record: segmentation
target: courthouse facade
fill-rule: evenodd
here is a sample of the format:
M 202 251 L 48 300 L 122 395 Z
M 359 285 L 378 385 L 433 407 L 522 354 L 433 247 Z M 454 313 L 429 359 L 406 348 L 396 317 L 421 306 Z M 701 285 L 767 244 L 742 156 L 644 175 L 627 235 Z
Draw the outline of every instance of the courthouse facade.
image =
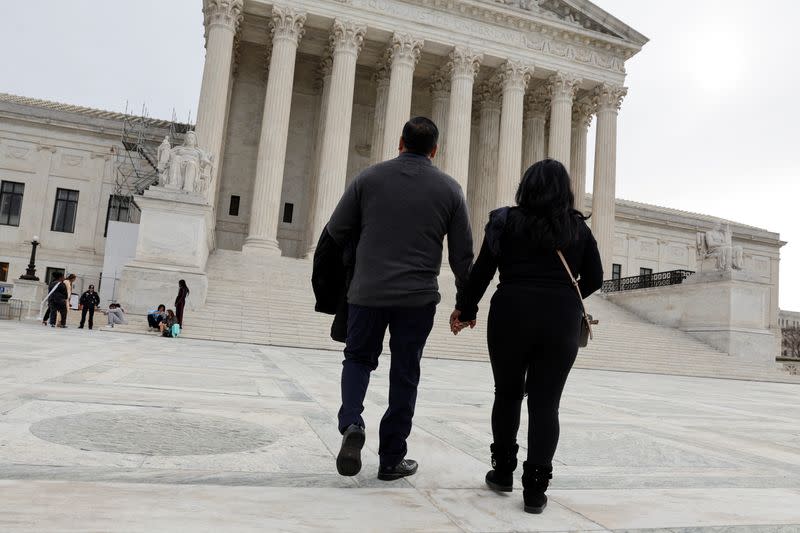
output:
M 592 213 L 591 223 L 601 249 L 607 278 L 678 269 L 697 270 L 696 235 L 716 225 L 713 217 L 615 199 L 616 119 L 623 106 L 625 61 L 640 50 L 647 38 L 585 0 L 314 0 L 276 5 L 260 0 L 207 0 L 203 3 L 206 37 L 206 56 L 196 127 L 199 147 L 211 154 L 214 175 L 200 207 L 208 210 L 207 250 L 241 251 L 240 262 L 267 254 L 301 259 L 311 254 L 318 235 L 349 180 L 369 164 L 395 156 L 402 124 L 412 115 L 430 116 L 441 128 L 441 149 L 434 162 L 461 182 L 471 210 L 477 240 L 490 209 L 510 203 L 523 168 L 549 155 L 568 165 L 582 209 Z M 3 183 L 0 218 L 0 281 L 10 281 L 25 272 L 32 236 L 40 236 L 39 276 L 48 269 L 74 271 L 86 282 L 100 281 L 109 220 L 138 221 L 128 210 L 153 201 L 138 195 L 130 207 L 120 197 L 132 188 L 120 180 L 121 129 L 126 117 L 119 114 L 0 94 L 0 179 Z M 743 247 L 745 268 L 769 287 L 769 327 L 776 328 L 781 240 L 777 234 L 731 222 L 734 245 Z M 138 278 L 164 279 L 164 290 L 172 290 L 176 278 L 193 276 L 193 296 L 201 298 L 208 253 L 189 267 L 169 255 L 185 240 L 169 238 L 157 258 L 139 262 Z M 145 139 L 154 149 L 171 130 L 168 122 L 151 121 L 151 137 Z M 131 284 L 130 295 L 141 295 L 149 304 L 163 289 Z M 596 146 L 587 146 L 587 130 L 592 120 L 597 124 Z M 586 168 L 587 150 L 595 150 L 595 168 Z M 116 283 L 122 274 L 107 272 L 102 274 Z M 591 179 L 593 196 L 584 194 Z
M 258 254 L 279 254 L 294 257 L 306 257 L 350 178 L 367 165 L 396 155 L 402 125 L 412 114 L 432 117 L 442 132 L 439 165 L 461 183 L 475 219 L 475 230 L 481 228 L 490 209 L 511 203 L 522 169 L 548 155 L 570 166 L 577 198 L 583 196 L 587 179 L 593 180 L 592 221 L 608 272 L 612 267 L 617 115 L 625 95 L 625 61 L 640 50 L 648 39 L 587 1 L 387 0 L 313 0 L 287 5 L 251 0 L 207 0 L 204 4 L 207 40 L 205 68 L 196 129 L 201 144 L 220 161 L 218 189 L 211 201 L 216 207 L 216 247 Z M 594 169 L 586 169 L 586 131 L 593 118 L 597 123 Z

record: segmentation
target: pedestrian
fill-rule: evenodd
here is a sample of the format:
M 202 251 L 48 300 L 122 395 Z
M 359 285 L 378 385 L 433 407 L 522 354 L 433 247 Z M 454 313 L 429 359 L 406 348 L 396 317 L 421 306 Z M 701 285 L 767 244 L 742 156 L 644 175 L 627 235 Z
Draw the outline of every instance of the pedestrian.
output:
M 347 331 L 341 380 L 342 403 L 338 416 L 338 428 L 344 439 L 336 461 L 338 473 L 347 476 L 357 475 L 361 468 L 361 451 L 366 439 L 363 404 L 371 374 L 377 367 L 387 327 L 390 332 L 391 369 L 388 408 L 380 424 L 379 465 L 378 478 L 384 481 L 416 474 L 418 462 L 407 459 L 407 438 L 411 431 L 420 375 L 420 360 L 433 323 L 436 306 L 440 299 L 437 278 L 441 267 L 444 237 L 447 236 L 449 261 L 459 286 L 466 282 L 473 257 L 472 237 L 464 193 L 457 181 L 433 165 L 439 134 L 437 126 L 428 118 L 414 117 L 405 124 L 399 143 L 400 156 L 368 168 L 358 175 L 347 189 L 331 217 L 326 230 L 341 248 L 357 240 L 353 277 L 347 292 L 348 312 Z
M 63 273 L 57 273 L 48 288 L 49 320 L 50 327 L 56 327 L 57 316 L 60 314 L 60 319 L 58 327 L 62 328 L 66 328 L 66 319 L 68 291 L 64 278 Z
M 179 291 L 175 301 L 175 313 L 177 318 L 177 322 L 183 329 L 183 315 L 186 299 L 190 292 L 187 285 L 185 281 L 181 279 L 179 282 Z
M 527 459 L 524 463 L 522 481 L 525 512 L 541 513 L 548 502 L 545 492 L 552 477 L 552 463 L 559 437 L 559 405 L 563 389 L 578 352 L 584 308 L 578 293 L 586 297 L 601 288 L 603 276 L 602 265 L 596 242 L 581 213 L 575 209 L 568 172 L 560 162 L 548 159 L 536 163 L 525 172 L 516 195 L 517 206 L 501 208 L 491 213 L 480 253 L 451 318 L 451 327 L 456 334 L 466 326 L 474 326 L 479 302 L 498 269 L 500 282 L 491 301 L 487 330 L 488 346 L 495 387 L 494 403 L 491 419 L 493 442 L 490 447 L 493 469 L 486 474 L 486 485 L 497 491 L 510 492 L 513 488 L 513 473 L 516 468 L 521 405 L 526 391 L 529 421 Z
M 171 309 L 166 311 L 164 320 L 159 323 L 159 330 L 164 337 L 176 337 L 178 332 L 175 330 L 174 326 L 177 325 L 177 318 L 175 313 Z
M 66 288 L 67 292 L 66 306 L 67 314 L 72 305 L 72 292 L 74 283 L 76 279 L 76 275 L 73 273 L 69 273 L 64 280 L 64 284 Z
M 40 311 L 43 307 L 44 313 L 42 316 L 42 325 L 47 326 L 49 322 L 50 311 L 49 300 L 50 295 L 49 293 L 41 303 Z M 53 282 L 58 278 L 59 272 L 55 272 L 51 275 L 51 279 L 48 283 L 48 287 L 52 287 Z
M 127 320 L 125 316 L 125 311 L 120 304 L 116 303 L 111 303 L 106 313 L 108 320 L 108 327 L 113 328 L 115 324 L 127 324 Z
M 160 328 L 160 323 L 163 322 L 167 315 L 166 309 L 164 304 L 159 304 L 156 310 L 152 310 L 148 312 L 147 316 L 148 324 L 150 331 L 159 330 Z
M 83 329 L 86 321 L 87 313 L 88 315 L 88 329 L 93 329 L 93 318 L 95 309 L 100 303 L 100 298 L 97 292 L 95 292 L 93 285 L 89 285 L 88 290 L 83 293 L 80 298 L 81 314 L 79 329 Z

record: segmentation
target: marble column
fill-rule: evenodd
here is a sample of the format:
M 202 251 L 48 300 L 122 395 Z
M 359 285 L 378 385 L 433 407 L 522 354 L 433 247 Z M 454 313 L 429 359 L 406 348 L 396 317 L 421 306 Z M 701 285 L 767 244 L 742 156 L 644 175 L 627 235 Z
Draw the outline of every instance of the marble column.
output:
M 206 31 L 206 53 L 195 130 L 197 136 L 198 146 L 208 151 L 213 157 L 212 187 L 207 189 L 208 200 L 212 205 L 216 203 L 215 192 L 222 154 L 223 134 L 226 123 L 228 96 L 231 85 L 231 77 L 235 35 L 242 20 L 243 0 L 210 0 L 204 9 L 204 20 Z
M 306 228 L 306 245 L 307 255 L 313 255 L 316 245 L 318 236 L 314 234 L 313 228 L 314 224 L 314 206 L 316 202 L 317 186 L 321 170 L 320 166 L 322 161 L 321 154 L 326 122 L 327 108 L 329 104 L 330 84 L 333 61 L 332 48 L 328 47 L 323 54 L 314 83 L 314 89 L 319 95 L 318 109 L 315 124 L 314 166 L 309 190 L 309 198 Z
M 572 115 L 570 176 L 572 181 L 573 193 L 575 197 L 575 208 L 583 212 L 585 208 L 587 155 L 587 135 L 594 111 L 594 107 L 591 98 L 581 98 L 574 103 Z
M 527 95 L 525 101 L 525 118 L 524 127 L 523 162 L 522 168 L 523 172 L 533 164 L 544 159 L 546 155 L 545 137 L 546 133 L 545 127 L 549 110 L 549 92 L 546 86 L 540 85 Z
M 571 159 L 570 155 L 571 143 L 570 139 L 571 133 L 573 99 L 577 91 L 580 79 L 567 73 L 559 72 L 549 78 L 549 85 L 551 104 L 548 156 L 559 161 L 569 170 Z
M 488 218 L 489 212 L 496 207 L 498 155 L 501 121 L 501 107 L 502 91 L 497 80 L 491 80 L 480 85 L 475 91 L 476 101 L 479 107 L 478 130 L 477 158 L 475 177 L 475 183 L 472 188 L 473 192 L 469 206 L 476 251 L 482 241 L 483 230 Z
M 373 123 L 372 140 L 370 163 L 372 165 L 382 161 L 383 148 L 383 140 L 385 129 L 386 112 L 388 93 L 390 78 L 390 69 L 389 56 L 388 51 L 377 65 L 373 78 L 376 84 L 376 100 Z
M 446 128 L 450 102 L 450 82 L 448 69 L 445 67 L 436 72 L 431 81 L 430 89 L 431 99 L 431 120 L 436 124 L 439 129 L 438 151 L 435 157 L 435 164 L 442 169 L 442 162 L 445 161 L 445 138 L 448 132 Z
M 599 247 L 604 271 L 608 277 L 611 271 L 613 260 L 614 226 L 615 222 L 616 141 L 617 137 L 617 115 L 623 99 L 627 92 L 625 87 L 603 84 L 595 89 L 593 97 L 597 118 L 592 209 L 592 230 Z
M 333 51 L 333 60 L 328 99 L 330 103 L 325 107 L 324 130 L 321 147 L 318 180 L 312 209 L 311 240 L 308 255 L 312 255 L 318 238 L 345 189 L 354 93 L 357 56 L 361 50 L 366 29 L 366 25 L 335 19 L 333 26 L 331 40 Z
M 445 130 L 447 137 L 447 151 L 443 170 L 457 180 L 466 194 L 468 184 L 469 168 L 469 157 L 471 126 L 473 87 L 475 77 L 484 56 L 465 47 L 457 46 L 450 54 L 449 64 L 451 77 L 451 90 L 449 111 Z
M 387 101 L 384 136 L 382 144 L 382 155 L 381 160 L 387 160 L 396 157 L 398 153 L 398 147 L 403 127 L 410 117 L 414 70 L 419 58 L 424 41 L 407 34 L 395 33 L 392 38 L 391 44 L 389 49 L 391 66 L 390 80 Z
M 520 172 L 522 156 L 523 102 L 526 88 L 532 69 L 526 65 L 515 61 L 506 61 L 499 69 L 499 78 L 502 85 L 502 109 L 499 142 L 497 176 L 497 195 L 495 199 L 496 206 L 514 205 L 514 199 L 520 179 Z
M 272 48 L 259 143 L 254 189 L 248 232 L 243 248 L 244 253 L 280 254 L 277 237 L 277 233 L 287 144 L 294 72 L 298 44 L 304 33 L 305 13 L 289 7 L 273 6 L 271 17 Z

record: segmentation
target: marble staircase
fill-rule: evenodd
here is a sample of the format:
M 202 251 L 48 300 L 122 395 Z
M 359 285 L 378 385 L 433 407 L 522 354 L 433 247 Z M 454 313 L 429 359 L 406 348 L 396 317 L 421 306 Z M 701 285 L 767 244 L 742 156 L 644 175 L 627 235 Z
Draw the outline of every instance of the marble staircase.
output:
M 329 331 L 332 317 L 314 312 L 314 299 L 310 284 L 312 261 L 277 257 L 248 257 L 238 252 L 216 251 L 209 259 L 209 289 L 206 305 L 199 309 L 187 308 L 184 321 L 184 337 L 223 341 L 340 350 L 343 346 L 329 339 Z M 800 382 L 799 378 L 784 374 L 777 365 L 772 368 L 740 360 L 718 351 L 678 330 L 649 323 L 595 294 L 587 300 L 588 310 L 600 321 L 590 345 L 579 353 L 576 367 L 606 370 L 753 380 Z M 449 331 L 448 318 L 456 295 L 449 270 L 440 277 L 442 303 L 438 309 L 435 327 L 426 348 L 425 357 L 483 361 L 487 360 L 485 330 L 489 293 L 484 300 L 477 328 L 454 337 Z M 143 329 L 135 320 L 125 330 Z

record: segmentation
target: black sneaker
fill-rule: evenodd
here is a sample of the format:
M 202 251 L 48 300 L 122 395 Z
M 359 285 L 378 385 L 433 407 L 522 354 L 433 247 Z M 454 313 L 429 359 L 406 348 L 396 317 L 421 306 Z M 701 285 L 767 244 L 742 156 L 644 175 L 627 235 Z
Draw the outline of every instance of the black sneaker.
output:
M 79 329 L 83 329 L 85 327 L 81 325 L 77 328 Z
M 364 428 L 352 423 L 344 432 L 340 451 L 337 457 L 336 464 L 338 473 L 343 476 L 354 476 L 360 472 L 362 466 L 361 459 L 361 450 L 365 443 L 365 433 Z
M 418 465 L 417 461 L 404 459 L 398 464 L 392 467 L 380 466 L 378 476 L 378 480 L 389 481 L 394 480 L 413 475 L 418 471 Z

